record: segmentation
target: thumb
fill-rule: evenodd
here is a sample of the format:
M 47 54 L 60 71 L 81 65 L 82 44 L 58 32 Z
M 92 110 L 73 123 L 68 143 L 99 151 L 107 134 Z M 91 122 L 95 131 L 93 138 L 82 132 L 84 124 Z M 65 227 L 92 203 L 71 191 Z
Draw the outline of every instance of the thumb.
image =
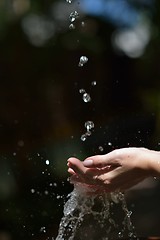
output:
M 119 161 L 120 160 L 115 157 L 114 151 L 113 151 L 109 153 L 104 155 L 98 155 L 89 157 L 83 161 L 83 165 L 88 168 L 92 168 L 96 167 L 97 168 L 101 168 L 109 166 L 112 167 L 116 167 L 121 165 Z

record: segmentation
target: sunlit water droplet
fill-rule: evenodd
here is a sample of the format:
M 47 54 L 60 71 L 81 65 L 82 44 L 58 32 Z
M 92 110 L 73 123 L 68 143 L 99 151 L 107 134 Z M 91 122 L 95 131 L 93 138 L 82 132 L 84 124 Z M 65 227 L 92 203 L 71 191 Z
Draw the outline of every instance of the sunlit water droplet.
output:
M 123 233 L 121 232 L 119 232 L 118 235 L 119 238 L 122 238 L 123 237 Z
M 79 62 L 78 66 L 81 67 L 88 62 L 88 58 L 85 56 L 81 56 Z
M 102 153 L 104 150 L 102 146 L 99 146 L 99 149 Z
M 79 89 L 79 93 L 85 93 L 85 90 L 83 89 Z
M 89 94 L 88 93 L 84 93 L 83 96 L 83 100 L 86 104 L 87 103 L 91 101 L 91 98 Z
M 84 134 L 87 136 L 91 136 L 91 131 L 88 131 Z
M 122 237 L 135 236 L 134 228 L 129 218 L 127 216 L 127 221 L 125 220 L 127 211 L 128 212 L 126 203 L 124 197 L 123 193 L 104 193 L 100 196 L 96 194 L 94 188 L 89 188 L 82 184 L 76 184 L 73 190 L 64 206 L 64 215 L 60 222 L 58 234 L 55 240 L 62 240 L 66 239 L 68 240 L 81 239 L 85 240 L 90 239 L 117 239 Z M 120 220 L 117 216 L 117 211 L 113 211 L 115 207 L 121 210 L 119 213 L 124 221 Z M 85 226 L 90 230 L 84 233 Z M 88 194 L 88 190 L 89 190 L 91 194 Z M 112 200 L 112 199 L 116 199 L 116 202 Z M 131 238 L 132 240 L 138 238 Z
M 50 164 L 49 160 L 46 160 L 46 165 L 49 165 Z
M 78 12 L 76 11 L 75 11 L 71 13 L 69 17 L 70 21 L 70 22 L 74 22 L 79 16 Z
M 94 128 L 94 123 L 92 121 L 89 121 L 85 122 L 85 127 L 87 130 L 88 131 Z
M 83 20 L 81 23 L 82 28 L 83 27 L 85 26 L 85 22 Z
M 82 141 L 86 141 L 87 137 L 86 134 L 82 134 L 84 135 L 81 135 L 81 139 Z
M 69 26 L 69 29 L 74 30 L 75 28 L 75 26 L 72 22 Z
M 40 232 L 46 233 L 46 227 L 41 227 L 40 230 Z
M 92 86 L 96 86 L 97 84 L 97 82 L 96 81 L 92 81 L 91 84 Z
M 35 189 L 31 189 L 31 193 L 35 193 Z

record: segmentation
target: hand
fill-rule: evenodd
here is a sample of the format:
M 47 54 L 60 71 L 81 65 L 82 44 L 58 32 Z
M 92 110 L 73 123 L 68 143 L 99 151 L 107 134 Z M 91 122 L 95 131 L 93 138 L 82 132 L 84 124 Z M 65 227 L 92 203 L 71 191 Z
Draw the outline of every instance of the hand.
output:
M 76 158 L 68 158 L 68 167 L 69 167 L 68 171 L 71 175 L 71 181 L 75 183 L 82 183 L 86 185 L 90 188 L 95 189 L 96 192 L 109 192 L 118 190 L 123 191 L 133 186 L 148 177 L 154 174 L 155 160 L 160 159 L 160 153 L 143 148 L 121 148 L 123 149 L 118 149 L 104 155 L 99 155 L 90 157 L 86 159 L 82 162 Z

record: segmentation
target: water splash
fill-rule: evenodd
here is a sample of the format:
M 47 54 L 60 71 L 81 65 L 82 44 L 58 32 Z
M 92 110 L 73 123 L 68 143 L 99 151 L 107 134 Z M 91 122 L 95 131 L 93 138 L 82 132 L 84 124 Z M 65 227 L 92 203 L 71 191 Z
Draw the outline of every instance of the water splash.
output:
M 69 196 L 68 200 L 64 206 L 64 215 L 60 222 L 58 234 L 56 240 L 82 240 L 95 239 L 104 240 L 114 240 L 119 238 L 129 237 L 130 240 L 137 239 L 135 233 L 130 217 L 130 213 L 127 208 L 126 202 L 123 194 L 119 192 L 117 193 L 103 193 L 103 195 L 98 195 L 94 193 L 94 190 L 90 190 L 90 194 L 87 193 L 87 187 L 79 184 L 74 187 L 74 189 Z M 118 208 L 118 214 L 116 213 Z

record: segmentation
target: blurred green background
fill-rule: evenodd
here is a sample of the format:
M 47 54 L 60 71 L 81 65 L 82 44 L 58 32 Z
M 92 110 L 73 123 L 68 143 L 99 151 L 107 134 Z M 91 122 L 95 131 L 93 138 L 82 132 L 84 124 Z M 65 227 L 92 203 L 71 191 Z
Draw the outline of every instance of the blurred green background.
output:
M 93 154 L 103 154 L 120 147 L 135 146 L 142 146 L 157 150 L 160 149 L 160 20 L 160 1 L 148 0 L 81 0 L 69 3 L 64 0 L 0 0 L 0 7 L 0 240 L 27 239 L 54 239 L 57 234 L 58 225 L 63 214 L 63 205 L 73 188 L 67 180 L 68 177 L 66 163 L 67 158 L 74 155 L 82 159 Z M 160 221 L 160 191 L 158 179 L 151 179 L 128 193 L 127 198 L 129 207 L 133 212 L 133 221 L 139 236 L 160 235 L 159 225 Z M 91 135 L 85 142 L 81 141 L 81 135 L 85 133 L 84 123 L 89 120 L 94 121 L 95 127 Z M 79 89 L 84 89 L 90 94 L 92 101 L 88 103 L 83 102 Z M 78 67 L 79 60 L 82 55 L 88 57 L 89 61 L 82 67 Z M 79 17 L 72 22 L 69 17 L 73 11 L 78 11 Z M 95 80 L 97 85 L 92 86 Z

